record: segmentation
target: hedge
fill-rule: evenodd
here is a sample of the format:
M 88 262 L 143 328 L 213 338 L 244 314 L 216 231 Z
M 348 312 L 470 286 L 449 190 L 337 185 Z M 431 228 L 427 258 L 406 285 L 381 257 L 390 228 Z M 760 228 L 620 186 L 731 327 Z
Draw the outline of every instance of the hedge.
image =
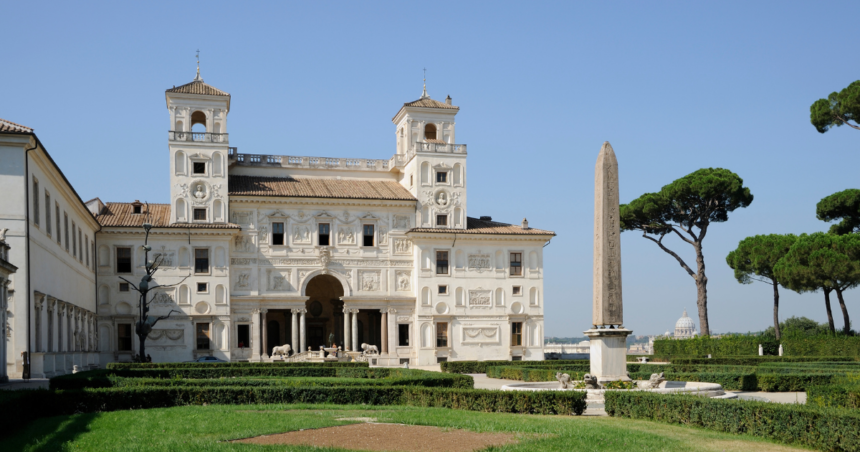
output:
M 225 362 L 221 363 L 177 362 L 151 363 L 123 363 L 114 362 L 106 364 L 106 369 L 122 370 L 125 369 L 158 369 L 181 368 L 192 368 L 196 367 L 205 368 L 219 368 L 223 367 L 238 368 L 258 368 L 279 367 L 284 366 L 291 367 L 361 367 L 368 368 L 369 364 L 365 362 L 275 362 L 270 363 L 256 362 Z
M 560 360 L 538 361 L 506 361 L 496 360 L 494 361 L 452 361 L 440 363 L 441 371 L 449 373 L 474 374 L 486 373 L 488 367 L 501 366 L 552 367 L 559 367 L 560 363 L 564 366 L 580 364 L 589 364 L 590 360 Z
M 161 387 L 88 389 L 63 391 L 43 390 L 19 391 L 13 396 L 0 396 L 0 435 L 8 433 L 36 418 L 79 413 L 209 404 L 288 404 L 293 403 L 330 404 L 404 405 L 426 407 L 441 407 L 474 411 L 529 414 L 581 414 L 586 407 L 585 392 L 575 391 L 552 391 L 532 392 L 439 388 L 376 386 L 344 387 L 247 387 Z
M 723 365 L 758 365 L 764 363 L 774 362 L 793 363 L 826 362 L 844 362 L 852 360 L 852 358 L 837 356 L 785 356 L 781 357 L 777 356 L 724 356 L 726 357 L 704 358 L 689 358 L 683 357 L 670 359 L 672 364 L 700 364 Z
M 860 451 L 860 414 L 843 409 L 734 400 L 715 399 L 686 395 L 666 395 L 637 391 L 630 392 L 610 391 L 605 394 L 605 411 L 611 416 L 645 419 L 668 423 L 700 427 L 723 432 L 752 435 L 791 444 L 797 444 L 824 451 Z
M 369 383 L 376 379 L 392 380 L 397 379 L 414 379 L 411 383 L 401 382 L 397 384 L 411 384 L 432 387 L 474 388 L 474 381 L 472 377 L 464 375 L 451 375 L 411 369 L 391 368 L 296 368 L 276 369 L 268 368 L 264 370 L 244 368 L 145 369 L 133 370 L 96 370 L 55 377 L 50 380 L 50 389 L 108 388 L 116 386 L 118 378 L 123 379 L 153 381 L 159 379 L 166 381 L 168 386 L 179 386 L 182 378 L 215 382 L 220 378 L 229 378 L 243 383 L 260 376 L 299 377 L 355 378 L 364 379 Z M 122 386 L 140 386 L 131 382 L 125 382 Z M 282 382 L 280 385 L 290 384 Z
M 703 382 L 716 383 L 728 390 L 740 390 L 755 391 L 759 385 L 756 375 L 751 372 L 743 373 L 718 372 L 674 373 L 665 373 L 665 379 L 672 381 Z M 572 380 L 581 380 L 588 371 L 571 371 L 564 369 L 556 370 L 534 369 L 522 369 L 506 367 L 493 367 L 488 370 L 487 376 L 493 378 L 499 378 L 518 379 L 524 381 L 556 381 L 556 372 L 560 371 L 569 374 Z M 629 377 L 634 380 L 648 380 L 653 372 L 628 372 Z M 512 378 L 517 376 L 521 378 Z M 505 376 L 500 377 L 495 375 Z
M 806 389 L 808 406 L 831 407 L 837 407 L 846 408 L 854 410 L 860 409 L 860 385 L 841 385 L 834 384 L 830 385 L 823 385 L 811 386 Z
M 780 341 L 764 338 L 760 336 L 750 336 L 732 335 L 719 338 L 704 336 L 684 340 L 662 339 L 654 341 L 654 355 L 677 357 L 685 356 L 694 357 L 711 355 L 716 356 L 757 356 L 759 343 L 763 347 L 765 355 L 777 355 L 779 344 L 782 344 L 785 356 L 834 356 L 860 358 L 860 336 L 836 336 L 784 338 Z

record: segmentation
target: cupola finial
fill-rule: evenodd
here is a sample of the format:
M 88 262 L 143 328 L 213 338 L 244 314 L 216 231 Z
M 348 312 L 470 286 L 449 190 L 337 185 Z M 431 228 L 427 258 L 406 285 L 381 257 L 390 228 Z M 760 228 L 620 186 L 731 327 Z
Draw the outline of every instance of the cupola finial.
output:
M 203 80 L 200 75 L 199 58 L 199 48 L 196 52 L 197 66 L 197 74 L 195 79 L 193 80 L 202 82 Z
M 423 92 L 421 98 L 422 99 L 429 98 L 429 95 L 427 94 L 426 87 L 426 68 L 424 68 L 424 78 L 423 82 L 424 82 L 423 88 Z

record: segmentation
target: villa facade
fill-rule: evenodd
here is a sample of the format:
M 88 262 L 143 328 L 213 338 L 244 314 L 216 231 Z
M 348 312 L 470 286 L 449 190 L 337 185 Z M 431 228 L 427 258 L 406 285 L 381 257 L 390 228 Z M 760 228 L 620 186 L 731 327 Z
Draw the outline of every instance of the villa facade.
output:
M 228 128 L 231 95 L 203 82 L 198 73 L 195 81 L 165 91 L 169 120 L 168 143 L 171 192 L 169 203 L 81 201 L 39 144 L 39 154 L 25 150 L 38 141 L 30 128 L 0 131 L 0 150 L 44 161 L 0 174 L 0 184 L 25 188 L 26 196 L 3 200 L 15 209 L 2 209 L 0 228 L 11 228 L 12 263 L 18 266 L 9 313 L 13 338 L 7 366 L 10 376 L 21 375 L 20 351 L 31 350 L 33 376 L 65 374 L 70 368 L 59 356 L 81 366 L 131 360 L 139 345 L 134 331 L 138 299 L 134 287 L 145 274 L 144 224 L 151 225 L 149 259 L 159 262 L 151 314 L 171 316 L 155 325 L 145 344 L 153 361 L 185 361 L 211 355 L 229 361 L 268 361 L 275 346 L 289 344 L 295 354 L 334 344 L 355 351 L 365 344 L 377 346 L 379 365 L 425 365 L 447 360 L 543 360 L 543 249 L 555 233 L 529 227 L 528 222 L 509 224 L 467 215 L 467 146 L 455 143 L 455 117 L 459 110 L 448 97 L 444 102 L 431 99 L 425 91 L 417 101 L 404 103 L 394 117 L 395 153 L 390 159 L 334 158 L 280 155 L 276 152 L 242 153 L 232 143 Z M 72 211 L 74 248 L 60 231 L 60 210 Z M 49 181 L 52 197 L 74 206 L 56 211 L 46 196 Z M 26 251 L 28 241 L 48 251 Z M 31 285 L 19 282 L 31 273 Z M 46 207 L 57 218 L 46 218 Z M 22 210 L 15 219 L 6 214 Z

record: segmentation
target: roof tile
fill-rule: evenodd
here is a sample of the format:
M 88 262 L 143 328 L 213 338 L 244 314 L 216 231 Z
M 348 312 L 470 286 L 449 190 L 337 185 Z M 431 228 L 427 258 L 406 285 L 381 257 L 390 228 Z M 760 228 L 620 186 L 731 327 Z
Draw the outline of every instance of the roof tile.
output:
M 109 202 L 96 218 L 103 227 L 139 227 L 148 222 L 156 228 L 174 228 L 215 229 L 240 229 L 239 225 L 228 223 L 215 224 L 205 223 L 170 223 L 170 204 L 141 204 L 141 214 L 133 214 L 133 203 L 115 203 Z
M 467 217 L 467 227 L 465 230 L 459 229 L 437 228 L 414 228 L 407 232 L 430 233 L 485 234 L 516 235 L 550 235 L 555 236 L 556 234 L 551 231 L 532 228 L 524 229 L 520 226 L 510 224 Z
M 10 121 L 0 118 L 0 132 L 9 132 L 32 133 L 34 129 L 18 124 L 14 123 Z
M 389 181 L 344 180 L 313 178 L 271 177 L 234 175 L 229 177 L 228 185 L 230 196 L 267 196 L 324 198 L 397 200 L 416 201 L 415 197 L 405 188 L 396 182 Z
M 195 80 L 191 82 L 165 91 L 171 93 L 197 94 L 202 95 L 229 96 L 231 95 L 203 82 L 202 80 Z

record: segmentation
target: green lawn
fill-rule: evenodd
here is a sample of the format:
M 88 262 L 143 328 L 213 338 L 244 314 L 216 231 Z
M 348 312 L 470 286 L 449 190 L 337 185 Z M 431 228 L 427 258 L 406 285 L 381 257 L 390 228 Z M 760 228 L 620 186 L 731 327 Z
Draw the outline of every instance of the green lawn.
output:
M 0 451 L 229 451 L 327 451 L 336 450 L 295 446 L 265 446 L 218 442 L 228 440 L 302 429 L 326 427 L 352 423 L 335 419 L 346 417 L 371 417 L 383 422 L 462 428 L 482 432 L 515 432 L 523 435 L 519 444 L 490 449 L 494 451 L 724 451 L 782 451 L 803 450 L 745 436 L 724 434 L 698 429 L 621 418 L 496 414 L 443 409 L 390 406 L 278 405 L 212 405 L 86 414 L 39 419 L 31 423 L 11 437 L 0 439 Z

